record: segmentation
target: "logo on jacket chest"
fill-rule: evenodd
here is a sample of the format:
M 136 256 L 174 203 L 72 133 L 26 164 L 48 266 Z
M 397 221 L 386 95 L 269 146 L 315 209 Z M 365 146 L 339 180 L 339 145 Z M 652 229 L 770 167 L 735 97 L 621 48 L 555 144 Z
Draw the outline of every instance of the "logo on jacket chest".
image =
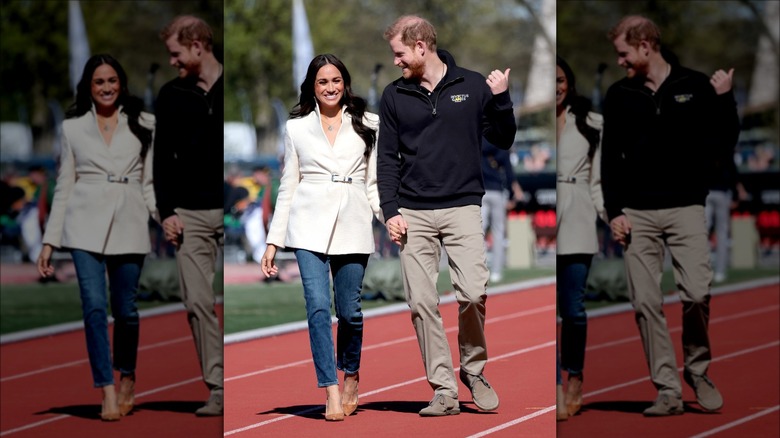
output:
M 678 103 L 684 103 L 688 102 L 693 99 L 693 95 L 691 94 L 679 94 L 681 95 L 676 95 L 674 96 L 674 100 Z
M 469 95 L 467 94 L 459 94 L 455 95 L 450 95 L 452 102 L 457 103 L 465 102 L 468 99 Z

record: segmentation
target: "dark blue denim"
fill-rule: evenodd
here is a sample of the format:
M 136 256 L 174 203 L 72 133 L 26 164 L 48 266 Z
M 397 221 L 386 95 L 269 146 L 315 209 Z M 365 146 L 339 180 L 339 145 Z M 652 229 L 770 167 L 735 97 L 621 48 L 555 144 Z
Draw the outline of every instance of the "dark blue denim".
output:
M 105 255 L 75 249 L 71 251 L 79 284 L 86 338 L 87 349 L 95 388 L 114 384 L 113 369 L 123 374 L 133 374 L 136 368 L 139 333 L 139 318 L 136 302 L 136 296 L 145 255 L 139 254 L 117 255 Z M 107 314 L 108 302 L 106 290 L 106 274 L 108 274 L 111 312 L 114 319 L 113 344 L 113 367 L 108 336 L 108 318 Z
M 295 253 L 299 267 L 303 285 L 309 331 L 310 345 L 317 378 L 318 387 L 338 385 L 337 368 L 348 374 L 353 374 L 359 371 L 361 356 L 363 333 L 363 316 L 361 306 L 361 293 L 363 279 L 368 260 L 369 254 L 328 255 L 296 248 Z M 331 299 L 330 286 L 331 272 L 333 279 L 333 287 L 336 317 L 338 321 L 335 358 L 331 322 Z
M 556 380 L 558 384 L 562 384 L 562 369 L 571 374 L 583 374 L 584 362 L 587 332 L 587 318 L 584 301 L 585 289 L 593 254 L 573 254 L 571 255 L 557 255 L 556 260 L 556 283 L 558 303 L 558 313 L 562 321 L 556 372 Z

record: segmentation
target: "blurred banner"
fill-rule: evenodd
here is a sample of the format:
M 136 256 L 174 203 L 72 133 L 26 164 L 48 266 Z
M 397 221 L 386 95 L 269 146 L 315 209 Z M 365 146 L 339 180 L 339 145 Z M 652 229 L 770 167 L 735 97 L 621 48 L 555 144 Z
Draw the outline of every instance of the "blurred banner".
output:
M 293 43 L 293 73 L 294 89 L 299 92 L 300 87 L 306 75 L 307 68 L 314 56 L 314 50 L 308 23 L 303 0 L 293 0 L 293 17 L 292 21 Z
M 69 57 L 69 66 L 71 85 L 74 95 L 76 94 L 76 88 L 84 67 L 90 56 L 89 41 L 88 43 L 87 34 L 79 2 L 78 0 L 69 0 L 68 21 Z

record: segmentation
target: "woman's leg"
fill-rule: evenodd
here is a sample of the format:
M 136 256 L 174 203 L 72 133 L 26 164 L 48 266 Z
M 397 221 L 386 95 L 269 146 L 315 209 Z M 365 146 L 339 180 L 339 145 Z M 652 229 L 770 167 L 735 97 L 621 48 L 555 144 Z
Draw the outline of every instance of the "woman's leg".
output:
M 561 367 L 569 372 L 565 403 L 569 415 L 574 415 L 580 410 L 582 403 L 582 386 L 587 329 L 587 316 L 585 312 L 584 300 L 585 288 L 592 257 L 588 254 L 560 255 L 556 265 L 559 312 L 562 320 L 561 337 Z
M 583 373 L 587 330 L 587 316 L 585 310 L 584 300 L 585 288 L 592 258 L 591 254 L 558 255 L 557 273 L 558 309 L 562 320 L 561 333 L 561 368 L 572 374 L 578 375 Z
M 368 254 L 352 254 L 354 255 L 331 256 L 331 265 L 334 281 L 334 292 L 336 316 L 338 320 L 336 356 L 336 367 L 348 374 L 355 374 L 359 371 L 361 355 L 363 334 L 363 316 L 361 306 L 361 293 L 364 274 L 368 260 Z
M 114 384 L 111 356 L 109 348 L 107 312 L 106 277 L 105 257 L 98 254 L 76 249 L 71 252 L 79 285 L 88 354 L 95 388 Z
M 139 318 L 136 300 L 140 277 L 145 256 L 141 254 L 130 254 L 107 257 L 107 262 L 112 315 L 114 316 L 114 341 L 113 345 L 114 353 L 114 368 L 120 371 L 120 378 L 119 391 L 117 399 L 121 415 L 127 415 L 132 411 L 134 404 L 135 372 L 136 366 L 139 335 Z
M 361 306 L 361 292 L 364 275 L 368 260 L 368 254 L 350 254 L 352 255 L 331 256 L 331 265 L 334 281 L 334 293 L 336 313 L 338 322 L 336 356 L 336 367 L 345 372 L 344 385 L 344 390 L 342 394 L 342 406 L 347 416 L 356 410 L 358 403 L 358 386 L 363 334 L 363 316 Z
M 114 369 L 118 370 L 123 376 L 135 374 L 139 334 L 139 318 L 136 299 L 140 276 L 145 256 L 136 254 L 129 255 L 107 256 L 107 262 L 112 314 L 114 318 L 113 346 L 114 354 Z
M 295 253 L 301 275 L 306 305 L 310 344 L 317 378 L 318 387 L 326 387 L 332 385 L 338 385 L 331 325 L 331 312 L 329 261 L 327 255 L 311 252 L 306 250 L 296 249 Z

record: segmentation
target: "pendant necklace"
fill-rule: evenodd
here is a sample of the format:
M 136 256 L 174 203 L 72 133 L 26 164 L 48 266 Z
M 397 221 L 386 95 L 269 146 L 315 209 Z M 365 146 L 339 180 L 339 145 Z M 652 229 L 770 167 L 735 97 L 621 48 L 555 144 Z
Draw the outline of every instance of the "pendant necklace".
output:
M 333 125 L 332 125 L 326 121 L 324 117 L 321 118 L 321 119 L 327 126 L 327 130 L 329 131 L 333 131 Z

